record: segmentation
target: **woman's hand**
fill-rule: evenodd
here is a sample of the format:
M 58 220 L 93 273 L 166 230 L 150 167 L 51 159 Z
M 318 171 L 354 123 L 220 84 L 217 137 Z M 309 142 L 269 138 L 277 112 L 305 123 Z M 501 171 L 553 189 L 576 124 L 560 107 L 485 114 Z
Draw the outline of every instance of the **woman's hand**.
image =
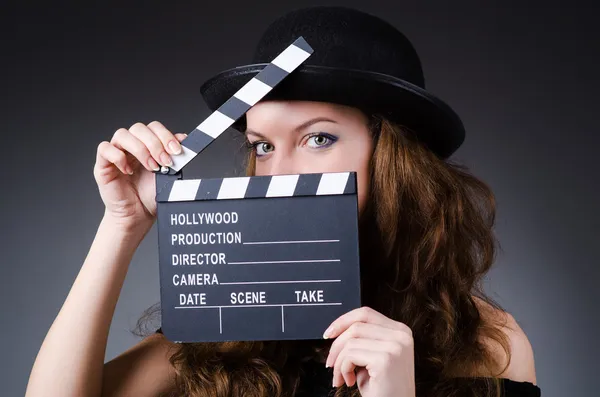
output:
M 100 194 L 105 205 L 105 216 L 114 220 L 116 225 L 126 230 L 141 228 L 145 230 L 149 229 L 153 223 L 156 215 L 155 186 L 155 178 L 154 171 L 159 171 L 161 165 L 167 166 L 172 165 L 170 154 L 179 154 L 181 149 L 179 142 L 186 138 L 186 134 L 172 134 L 161 122 L 154 121 L 147 125 L 136 123 L 128 129 L 120 128 L 114 134 L 110 142 L 104 141 L 99 144 L 94 169 L 94 176 L 98 186 Z
M 334 368 L 333 386 L 338 387 L 345 383 L 351 387 L 356 382 L 362 397 L 415 397 L 414 358 L 413 338 L 411 329 L 405 324 L 395 321 L 368 307 L 362 307 L 344 314 L 334 321 L 324 334 L 324 338 L 337 338 L 332 344 L 325 366 Z

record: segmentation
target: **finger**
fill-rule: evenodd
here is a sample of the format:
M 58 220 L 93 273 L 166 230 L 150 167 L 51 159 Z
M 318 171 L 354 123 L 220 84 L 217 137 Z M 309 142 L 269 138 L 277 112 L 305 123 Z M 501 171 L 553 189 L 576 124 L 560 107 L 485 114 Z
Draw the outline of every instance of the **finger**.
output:
M 364 306 L 345 313 L 332 322 L 323 335 L 324 338 L 330 338 L 337 337 L 355 322 L 361 322 L 374 324 L 393 329 L 401 329 L 408 333 L 412 336 L 412 332 L 408 326 L 400 322 L 395 321 L 368 307 Z
M 345 383 L 349 386 L 355 385 L 356 377 L 355 371 L 356 367 L 364 367 L 368 372 L 370 377 L 376 376 L 377 372 L 375 368 L 378 361 L 381 361 L 381 355 L 385 353 L 363 348 L 350 348 L 343 351 L 338 358 L 334 367 L 333 381 L 332 385 L 337 387 Z
M 342 378 L 346 378 L 340 365 L 348 351 L 359 351 L 366 350 L 386 356 L 390 354 L 390 352 L 401 352 L 396 342 L 364 339 L 350 339 L 345 345 L 340 354 L 336 356 L 335 360 L 332 360 L 334 368 L 333 374 L 335 379 L 341 381 Z M 373 363 L 369 369 L 373 370 L 374 365 Z M 376 362 L 382 361 L 380 359 Z
M 334 340 L 329 350 L 329 354 L 326 361 L 326 367 L 328 367 L 334 363 L 339 353 L 348 341 L 354 339 L 365 339 L 371 341 L 379 340 L 384 341 L 390 341 L 394 343 L 400 343 L 409 342 L 409 337 L 404 334 L 403 331 L 387 328 L 382 326 L 368 323 L 357 322 L 352 325 Z
M 132 125 L 129 129 L 130 133 L 142 142 L 148 149 L 154 159 L 160 164 L 164 166 L 169 166 L 173 165 L 171 157 L 167 152 L 162 142 L 156 134 L 147 126 L 139 122 Z
M 102 141 L 97 148 L 97 153 L 95 171 L 98 175 L 105 173 L 108 168 L 114 166 L 125 174 L 132 174 L 133 172 L 127 160 L 125 153 L 107 141 Z
M 148 128 L 157 136 L 169 153 L 175 155 L 180 154 L 182 149 L 178 139 L 176 139 L 176 136 L 161 123 L 158 121 L 154 121 L 148 124 Z
M 187 139 L 188 134 L 184 133 L 176 133 L 175 136 L 179 142 L 182 142 L 186 137 Z
M 125 128 L 121 128 L 116 131 L 111 141 L 112 144 L 117 148 L 129 153 L 149 171 L 157 171 L 161 169 L 158 164 L 151 154 L 146 145 L 129 131 Z

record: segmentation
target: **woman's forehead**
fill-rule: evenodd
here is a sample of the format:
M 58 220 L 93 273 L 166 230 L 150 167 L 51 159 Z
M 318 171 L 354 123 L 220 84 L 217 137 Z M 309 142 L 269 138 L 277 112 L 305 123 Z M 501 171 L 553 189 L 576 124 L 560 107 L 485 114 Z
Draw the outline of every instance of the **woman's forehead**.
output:
M 328 119 L 341 124 L 361 123 L 365 123 L 367 117 L 361 112 L 355 108 L 337 104 L 324 102 L 286 100 L 269 100 L 267 101 L 262 101 L 253 106 L 246 114 L 246 119 L 247 129 L 255 131 L 274 127 L 283 128 L 289 127 L 293 128 L 311 119 L 317 118 Z

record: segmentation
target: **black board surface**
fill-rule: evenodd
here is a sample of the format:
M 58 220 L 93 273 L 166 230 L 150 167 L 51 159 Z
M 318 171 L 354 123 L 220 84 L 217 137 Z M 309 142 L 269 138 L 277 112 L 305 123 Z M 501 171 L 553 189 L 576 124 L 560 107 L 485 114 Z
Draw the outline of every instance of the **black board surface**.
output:
M 160 282 L 161 292 L 162 332 L 172 342 L 189 342 L 240 340 L 320 339 L 326 327 L 338 316 L 360 306 L 360 278 L 358 240 L 356 173 L 342 173 L 179 180 L 170 179 L 157 189 Z

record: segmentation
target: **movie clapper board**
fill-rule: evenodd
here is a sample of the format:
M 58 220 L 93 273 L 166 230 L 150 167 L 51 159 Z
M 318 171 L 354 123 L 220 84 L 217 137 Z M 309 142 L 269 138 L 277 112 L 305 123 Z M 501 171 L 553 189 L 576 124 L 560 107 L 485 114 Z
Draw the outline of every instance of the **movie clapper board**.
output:
M 174 164 L 156 173 L 156 190 L 162 325 L 162 333 L 173 342 L 192 342 L 249 340 L 318 339 L 330 323 L 342 314 L 360 306 L 360 271 L 359 266 L 357 189 L 356 172 L 347 172 L 199 179 L 182 179 L 182 168 L 290 73 L 310 56 L 312 49 L 301 36 L 205 120 L 181 142 L 183 150 L 181 154 L 172 156 Z

